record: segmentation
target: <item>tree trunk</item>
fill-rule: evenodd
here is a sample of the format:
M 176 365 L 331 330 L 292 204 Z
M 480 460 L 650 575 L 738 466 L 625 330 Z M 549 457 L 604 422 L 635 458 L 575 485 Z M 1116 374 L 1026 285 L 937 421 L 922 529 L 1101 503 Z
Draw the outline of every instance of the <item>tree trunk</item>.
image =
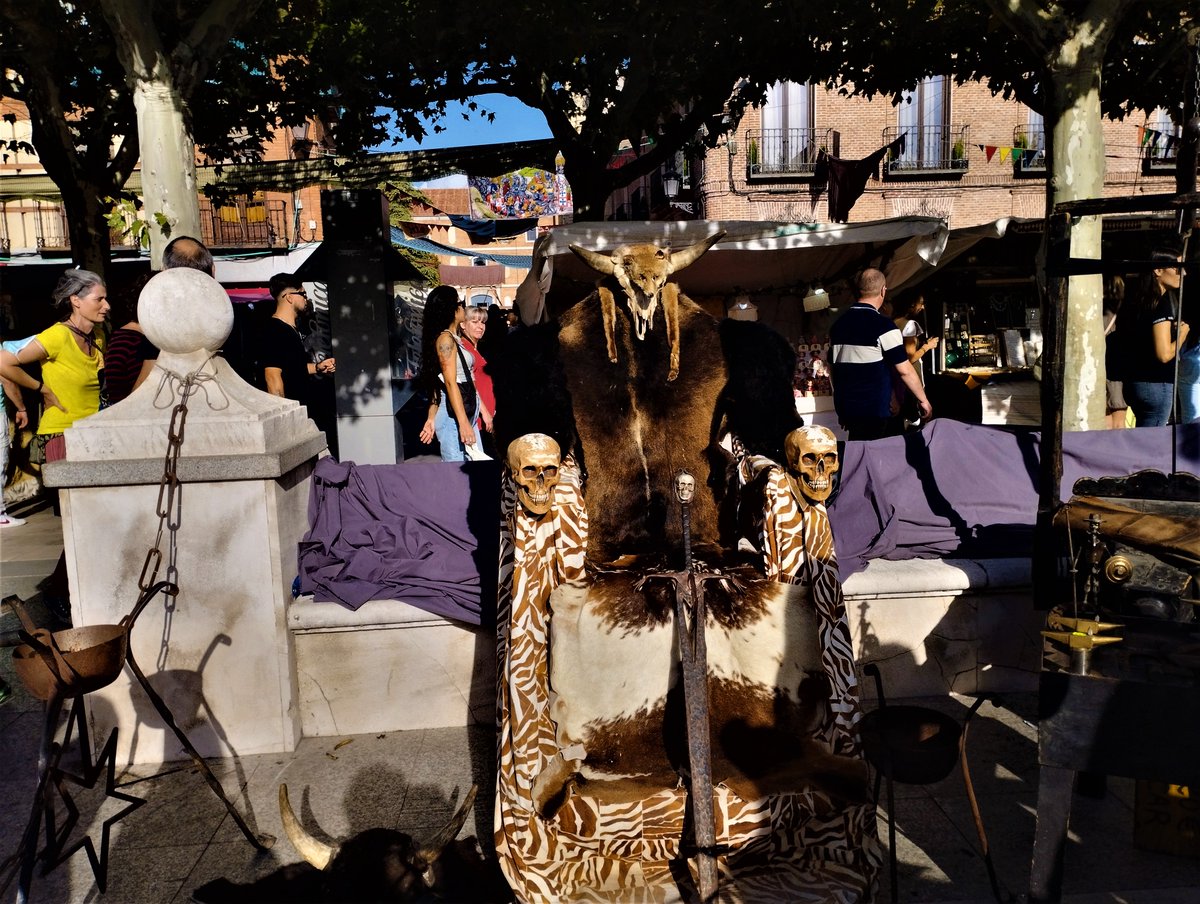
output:
M 67 212 L 68 229 L 73 259 L 77 266 L 96 272 L 107 281 L 111 252 L 111 235 L 106 219 L 104 206 L 94 191 L 71 189 L 69 198 L 67 192 L 62 193 L 64 208 Z
M 1100 76 L 1104 47 L 1090 46 L 1078 35 L 1057 48 L 1056 58 L 1051 61 L 1046 121 L 1054 125 L 1048 149 L 1048 207 L 1063 202 L 1104 196 L 1105 163 L 1100 105 Z M 1102 310 L 1102 276 L 1096 275 L 1071 277 L 1068 297 L 1065 335 L 1063 429 L 1073 431 L 1103 428 L 1105 416 L 1104 340 Z M 1101 218 L 1094 216 L 1077 218 L 1072 229 L 1071 255 L 1076 258 L 1097 259 L 1101 258 Z
M 137 80 L 134 86 L 134 103 L 137 113 L 140 141 L 143 194 L 145 215 L 150 227 L 152 267 L 160 268 L 164 247 L 173 238 L 184 234 L 200 239 L 200 218 L 196 184 L 195 143 L 183 115 L 183 102 L 169 78 Z M 167 221 L 160 226 L 160 215 Z
M 566 160 L 564 172 L 571 189 L 574 222 L 604 221 L 607 201 L 613 190 L 612 182 L 607 169 L 595 163 L 592 155 L 570 148 L 565 148 L 564 155 Z

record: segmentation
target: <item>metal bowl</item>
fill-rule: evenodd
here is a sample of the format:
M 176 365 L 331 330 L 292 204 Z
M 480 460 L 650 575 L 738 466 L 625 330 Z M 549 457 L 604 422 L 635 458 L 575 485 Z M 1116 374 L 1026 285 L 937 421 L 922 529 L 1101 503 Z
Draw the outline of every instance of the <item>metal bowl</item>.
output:
M 64 630 L 52 633 L 39 629 L 32 635 L 51 649 L 57 676 L 46 662 L 43 655 L 27 644 L 18 645 L 13 652 L 14 665 L 19 679 L 37 699 L 48 700 L 57 692 L 64 697 L 78 696 L 103 688 L 114 681 L 120 673 L 126 657 L 128 632 L 123 625 L 99 625 Z
M 890 773 L 894 780 L 908 784 L 932 784 L 945 778 L 952 770 L 959 754 L 960 725 L 950 717 L 930 708 L 904 705 L 887 705 L 864 716 L 859 725 L 865 755 L 871 764 L 885 775 Z

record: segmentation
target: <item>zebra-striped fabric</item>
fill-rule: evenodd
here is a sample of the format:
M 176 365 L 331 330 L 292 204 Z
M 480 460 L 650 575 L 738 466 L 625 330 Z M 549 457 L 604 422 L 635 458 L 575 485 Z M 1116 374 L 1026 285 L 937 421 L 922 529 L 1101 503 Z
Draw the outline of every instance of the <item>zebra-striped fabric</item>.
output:
M 585 794 L 572 793 L 552 820 L 542 820 L 535 812 L 532 791 L 535 779 L 557 753 L 554 726 L 549 714 L 547 602 L 553 589 L 563 583 L 586 580 L 587 512 L 576 466 L 565 458 L 550 514 L 535 520 L 517 505 L 514 485 L 506 478 L 502 506 L 498 632 L 499 768 L 494 829 L 496 850 L 506 877 L 522 902 L 662 902 L 689 899 L 695 889 L 681 888 L 677 869 L 686 811 L 686 792 L 677 786 L 629 803 L 601 803 Z M 846 807 L 813 790 L 746 801 L 720 784 L 715 790 L 717 839 L 735 853 L 721 859 L 721 902 L 850 903 L 869 899 L 881 859 L 871 806 Z M 825 510 L 815 518 L 797 508 L 784 480 L 774 488 L 767 514 L 783 552 L 769 555 L 765 567 L 778 580 L 799 584 L 812 577 L 821 587 L 816 603 L 823 645 L 822 662 L 834 691 L 830 718 L 820 734 L 838 753 L 857 750 L 853 726 L 859 715 L 852 652 Z M 802 574 L 804 564 L 825 556 L 833 565 Z

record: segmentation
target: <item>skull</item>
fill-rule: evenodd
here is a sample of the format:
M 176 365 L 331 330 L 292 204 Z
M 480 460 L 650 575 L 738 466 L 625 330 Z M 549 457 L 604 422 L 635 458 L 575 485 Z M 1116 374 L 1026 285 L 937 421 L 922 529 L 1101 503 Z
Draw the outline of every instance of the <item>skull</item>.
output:
M 682 504 L 688 504 L 692 502 L 695 492 L 695 477 L 690 473 L 682 470 L 676 473 L 674 480 L 674 484 L 676 499 Z
M 558 481 L 561 458 L 560 447 L 554 439 L 544 434 L 534 433 L 519 437 L 510 444 L 507 455 L 507 465 L 518 488 L 518 498 L 521 505 L 530 514 L 540 518 L 550 510 L 553 490 Z
M 784 448 L 787 461 L 788 478 L 793 494 L 798 501 L 802 498 L 812 504 L 822 504 L 828 499 L 833 487 L 832 477 L 840 467 L 835 436 L 828 428 L 816 426 L 798 428 L 789 433 L 785 439 Z

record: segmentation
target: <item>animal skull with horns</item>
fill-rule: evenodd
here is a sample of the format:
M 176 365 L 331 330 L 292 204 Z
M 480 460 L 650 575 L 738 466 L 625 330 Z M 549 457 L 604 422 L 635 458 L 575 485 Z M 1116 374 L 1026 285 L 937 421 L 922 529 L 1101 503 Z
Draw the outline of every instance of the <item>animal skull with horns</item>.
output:
M 614 276 L 624 292 L 636 339 L 642 342 L 654 327 L 654 319 L 661 299 L 670 351 L 668 382 L 677 378 L 679 367 L 679 287 L 666 281 L 671 275 L 693 263 L 726 234 L 721 231 L 677 252 L 652 244 L 634 244 L 621 246 L 608 255 L 569 244 L 570 249 L 591 268 L 602 274 Z M 618 360 L 615 336 L 616 306 L 614 293 L 604 286 L 596 289 L 601 302 L 608 357 L 613 364 Z
M 477 785 L 471 788 L 446 826 L 425 844 L 419 844 L 407 834 L 388 829 L 371 829 L 342 844 L 333 845 L 320 841 L 305 830 L 290 805 L 286 783 L 279 786 L 279 808 L 284 829 L 297 852 L 312 866 L 328 877 L 332 886 L 338 890 L 338 900 L 407 901 L 426 900 L 431 891 L 436 897 L 441 881 L 438 862 L 463 826 L 476 797 Z
M 784 448 L 787 464 L 788 480 L 797 501 L 806 500 L 812 504 L 824 504 L 833 490 L 833 476 L 840 467 L 836 437 L 828 428 L 817 426 L 805 426 L 792 431 L 785 437 Z

